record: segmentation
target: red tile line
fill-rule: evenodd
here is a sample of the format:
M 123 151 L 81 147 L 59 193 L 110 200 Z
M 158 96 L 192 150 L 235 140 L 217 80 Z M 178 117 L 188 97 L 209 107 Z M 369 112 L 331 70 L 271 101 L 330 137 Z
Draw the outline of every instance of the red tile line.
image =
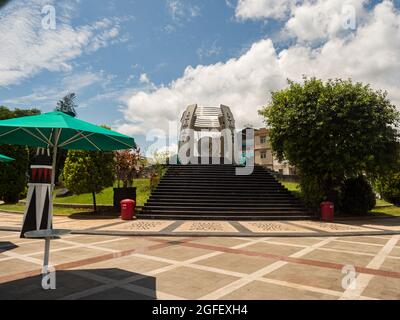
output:
M 140 248 L 126 250 L 94 257 L 79 260 L 60 264 L 54 266 L 56 270 L 66 270 L 105 261 L 119 258 L 131 255 L 134 253 L 141 253 L 158 249 L 164 248 L 175 245 L 179 245 L 183 244 L 187 242 L 196 240 L 196 238 L 186 238 L 178 240 L 163 240 L 157 244 Z M 40 269 L 36 269 L 32 270 L 9 275 L 0 276 L 0 284 L 25 278 L 36 276 L 41 274 L 42 270 Z M 155 240 L 148 237 L 141 237 L 144 239 L 155 241 Z
M 226 253 L 239 254 L 250 256 L 254 256 L 261 257 L 293 263 L 305 265 L 315 266 L 332 269 L 337 269 L 341 270 L 345 265 L 343 264 L 327 262 L 315 260 L 300 258 L 296 258 L 274 254 L 267 253 L 263 253 L 241 249 L 235 249 L 212 245 L 196 243 L 191 243 L 187 242 L 180 245 L 187 247 L 202 249 L 218 251 Z M 368 268 L 367 267 L 355 266 L 356 272 L 361 273 L 375 275 L 380 276 L 396 278 L 400 278 L 400 272 L 391 271 Z M 160 242 L 163 240 L 157 239 L 152 239 L 150 240 Z

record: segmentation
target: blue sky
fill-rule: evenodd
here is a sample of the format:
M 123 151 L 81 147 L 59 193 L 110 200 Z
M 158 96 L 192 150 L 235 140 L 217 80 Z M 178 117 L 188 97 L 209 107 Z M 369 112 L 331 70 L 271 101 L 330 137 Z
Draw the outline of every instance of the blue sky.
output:
M 73 60 L 73 70 L 66 72 L 54 72 L 45 70 L 19 83 L 0 87 L 1 100 L 18 100 L 3 103 L 10 107 L 23 107 L 36 106 L 46 111 L 53 109 L 57 100 L 34 102 L 19 102 L 18 97 L 28 96 L 35 92 L 55 87 L 66 78 L 81 74 L 98 74 L 109 80 L 95 82 L 81 90 L 79 82 L 69 88 L 73 91 L 77 91 L 80 117 L 91 121 L 107 123 L 121 119 L 122 115 L 118 111 L 118 101 L 112 98 L 99 101 L 91 101 L 90 99 L 102 93 L 118 90 L 139 88 L 143 86 L 140 82 L 140 75 L 145 74 L 157 86 L 168 83 L 180 76 L 188 65 L 211 64 L 238 56 L 254 42 L 263 37 L 269 31 L 259 22 L 238 22 L 234 20 L 234 9 L 224 1 L 207 0 L 201 1 L 187 1 L 182 7 L 183 12 L 173 13 L 168 1 L 162 0 L 143 1 L 145 0 L 103 1 L 87 0 L 76 4 L 70 23 L 73 27 L 88 25 L 102 19 L 121 19 L 119 37 L 123 39 L 89 54 L 83 54 Z M 57 11 L 61 10 L 56 2 L 54 6 Z
M 178 120 L 185 106 L 192 103 L 208 105 L 231 104 L 238 126 L 250 123 L 258 126 L 263 124 L 256 111 L 268 102 L 270 91 L 282 88 L 287 78 L 298 80 L 304 74 L 326 78 L 340 76 L 365 81 L 389 91 L 393 100 L 398 102 L 399 64 L 389 56 L 399 56 L 398 36 L 399 16 L 399 1 L 329 0 L 300 1 L 292 0 L 170 0 L 78 1 L 14 0 L 0 10 L 0 41 L 6 45 L 0 50 L 0 105 L 23 108 L 36 106 L 44 111 L 51 111 L 59 99 L 68 92 L 76 92 L 79 118 L 100 124 L 107 124 L 125 133 L 133 135 L 143 146 L 146 133 L 155 127 L 166 128 L 166 121 Z M 55 30 L 44 30 L 40 23 L 45 15 L 40 12 L 46 4 L 55 8 L 57 26 Z M 346 6 L 350 4 L 354 10 L 357 26 L 349 31 L 339 27 Z M 378 49 L 382 54 L 380 60 L 375 54 Z M 380 46 L 374 49 L 375 36 Z

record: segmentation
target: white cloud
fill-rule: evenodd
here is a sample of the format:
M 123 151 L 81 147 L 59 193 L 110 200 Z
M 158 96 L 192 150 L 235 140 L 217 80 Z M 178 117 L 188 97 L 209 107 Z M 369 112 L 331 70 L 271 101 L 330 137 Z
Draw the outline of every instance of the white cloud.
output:
M 66 76 L 62 81 L 62 87 L 67 89 L 67 91 L 72 91 L 77 92 L 77 91 L 95 84 L 105 80 L 103 76 L 103 74 L 99 73 L 87 72 L 83 72 L 81 73 L 76 73 L 69 75 Z
M 202 59 L 207 58 L 214 56 L 218 56 L 221 53 L 222 49 L 223 48 L 217 45 L 217 41 L 213 41 L 211 45 L 210 44 L 206 44 L 202 46 L 196 50 L 196 53 L 200 60 L 204 60 Z
M 110 75 L 106 75 L 103 71 L 95 73 L 86 70 L 85 72 L 73 73 L 68 74 L 59 81 L 57 85 L 49 87 L 47 86 L 40 86 L 33 89 L 33 93 L 26 95 L 4 100 L 4 104 L 10 104 L 16 106 L 22 105 L 29 106 L 36 106 L 36 104 L 50 108 L 55 107 L 57 101 L 58 101 L 67 94 L 73 92 L 77 94 L 79 99 L 79 95 L 84 89 L 93 85 L 101 83 L 103 86 L 109 82 Z M 80 103 L 79 107 L 84 107 Z M 119 97 L 121 96 L 121 92 L 119 92 Z
M 116 39 L 119 33 L 118 25 L 113 24 L 108 18 L 92 25 L 86 25 L 74 28 L 67 23 L 70 9 L 67 5 L 65 16 L 63 6 L 56 6 L 57 24 L 56 30 L 45 30 L 42 26 L 42 17 L 41 10 L 44 5 L 52 4 L 52 1 L 31 0 L 23 2 L 12 2 L 0 12 L 0 36 L 1 40 L 0 53 L 0 86 L 6 86 L 19 83 L 23 80 L 36 74 L 43 70 L 54 71 L 67 71 L 72 69 L 71 61 L 85 52 L 94 51 L 107 45 L 111 40 Z
M 127 108 L 124 112 L 125 118 L 131 122 L 120 128 L 121 131 L 133 133 L 144 133 L 155 128 L 167 129 L 168 121 L 176 121 L 180 116 L 182 112 L 189 104 L 196 103 L 203 105 L 217 105 L 221 103 L 231 106 L 237 120 L 241 123 L 253 122 L 257 111 L 265 102 L 268 89 L 276 89 L 284 85 L 285 79 L 281 77 L 275 51 L 271 40 L 264 40 L 253 45 L 247 53 L 237 59 L 232 59 L 225 62 L 207 66 L 187 67 L 182 77 L 173 82 L 168 87 L 160 87 L 154 90 L 137 92 L 129 99 Z M 257 119 L 257 125 L 261 124 L 261 119 Z
M 272 18 L 279 19 L 284 18 L 287 14 L 290 8 L 290 5 L 296 0 L 238 0 L 235 14 L 237 18 L 242 19 L 255 19 Z
M 139 81 L 140 83 L 145 84 L 149 84 L 150 82 L 150 81 L 146 73 L 142 73 L 140 76 Z
M 367 22 L 354 33 L 343 38 L 333 37 L 318 48 L 312 49 L 304 45 L 297 45 L 281 52 L 279 58 L 280 66 L 287 76 L 294 79 L 298 79 L 300 74 L 315 75 L 325 78 L 334 77 L 351 78 L 373 84 L 374 86 L 384 89 L 388 89 L 395 101 L 400 107 L 400 101 L 395 94 L 399 91 L 400 81 L 400 40 L 400 14 L 390 1 L 384 1 L 375 7 Z
M 338 77 L 345 78 L 350 77 L 357 81 L 371 83 L 374 88 L 387 89 L 393 102 L 400 106 L 400 28 L 400 14 L 389 0 L 374 7 L 363 23 L 352 33 L 341 36 L 333 34 L 319 46 L 312 47 L 301 41 L 278 53 L 270 39 L 264 39 L 255 43 L 241 57 L 206 66 L 187 67 L 182 76 L 166 86 L 145 90 L 141 90 L 133 94 L 127 102 L 127 106 L 124 110 L 125 123 L 118 127 L 121 131 L 132 134 L 143 134 L 154 128 L 166 129 L 169 121 L 177 121 L 187 105 L 195 103 L 202 105 L 214 105 L 225 104 L 231 106 L 239 128 L 248 123 L 258 126 L 262 125 L 262 120 L 257 114 L 257 110 L 268 102 L 270 91 L 280 89 L 286 86 L 286 79 L 301 80 L 303 75 L 319 77 L 325 79 Z
M 311 41 L 328 38 L 336 35 L 340 33 L 345 33 L 351 31 L 361 22 L 365 13 L 363 5 L 367 0 L 319 0 L 315 1 L 307 1 L 301 5 L 292 7 L 292 15 L 286 24 L 286 31 L 291 35 L 296 37 L 300 40 Z
M 167 0 L 167 8 L 170 14 L 173 19 L 174 20 L 179 22 L 183 20 L 191 20 L 191 19 L 200 15 L 200 8 L 196 5 L 191 4 L 188 0 Z

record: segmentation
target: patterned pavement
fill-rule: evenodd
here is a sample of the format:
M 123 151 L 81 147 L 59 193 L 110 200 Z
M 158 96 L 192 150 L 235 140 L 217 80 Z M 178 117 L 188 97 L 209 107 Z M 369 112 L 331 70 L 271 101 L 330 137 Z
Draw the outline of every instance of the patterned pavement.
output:
M 40 271 L 42 260 L 43 240 L 19 239 L 17 232 L 0 231 L 0 299 L 220 299 L 400 299 L 400 235 L 358 236 L 338 237 L 334 236 L 318 237 L 162 237 L 145 236 L 131 237 L 73 234 L 52 242 L 50 259 L 57 271 L 57 290 L 44 291 L 41 287 Z M 356 288 L 341 285 L 348 275 L 341 272 L 346 264 L 355 267 Z
M 349 219 L 330 223 L 309 220 L 299 221 L 202 221 L 146 220 L 122 221 L 118 218 L 75 218 L 63 216 L 56 216 L 53 221 L 56 228 L 70 229 L 77 233 L 104 235 L 115 235 L 119 236 L 136 235 L 169 236 L 244 236 L 252 237 L 291 236 L 331 236 L 354 235 L 381 235 L 400 234 L 400 218 L 379 218 L 356 220 Z M 20 229 L 22 218 L 22 214 L 0 213 L 0 230 L 6 230 L 15 231 Z

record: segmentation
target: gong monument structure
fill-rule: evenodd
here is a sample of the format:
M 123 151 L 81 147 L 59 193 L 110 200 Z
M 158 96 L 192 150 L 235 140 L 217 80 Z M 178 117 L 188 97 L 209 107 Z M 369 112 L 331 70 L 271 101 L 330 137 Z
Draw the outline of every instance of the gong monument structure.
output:
M 181 121 L 181 127 L 179 141 L 178 145 L 180 158 L 181 162 L 185 157 L 187 162 L 196 163 L 200 160 L 203 163 L 219 163 L 223 158 L 223 161 L 234 161 L 233 149 L 235 133 L 235 122 L 234 117 L 229 107 L 225 105 L 220 105 L 219 107 L 201 106 L 195 104 L 187 107 L 182 116 Z

